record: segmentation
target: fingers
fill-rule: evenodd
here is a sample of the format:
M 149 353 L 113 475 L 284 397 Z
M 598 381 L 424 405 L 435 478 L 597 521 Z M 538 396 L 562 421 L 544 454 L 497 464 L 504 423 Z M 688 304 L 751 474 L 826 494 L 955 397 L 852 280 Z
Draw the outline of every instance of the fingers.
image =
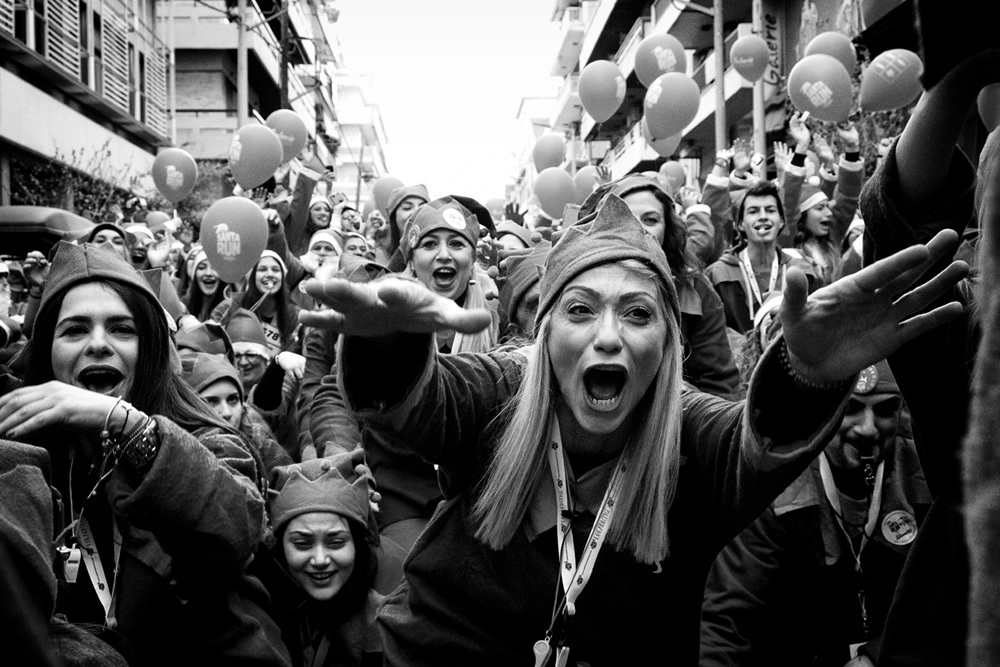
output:
M 299 313 L 299 320 L 303 325 L 320 329 L 337 332 L 345 332 L 346 320 L 344 315 L 334 310 L 311 311 L 301 310 Z
M 781 309 L 783 321 L 788 316 L 798 316 L 804 310 L 808 294 L 808 281 L 802 270 L 791 265 L 786 272 Z
M 848 280 L 853 280 L 861 291 L 869 293 L 892 286 L 904 290 L 918 277 L 926 270 L 928 258 L 927 249 L 921 245 L 915 245 L 893 254 L 865 268 L 849 277 Z
M 310 296 L 340 312 L 347 312 L 360 308 L 374 306 L 379 301 L 371 284 L 361 283 L 353 283 L 345 279 L 332 278 L 324 281 L 313 279 L 306 282 L 305 290 Z
M 900 314 L 898 319 L 902 320 L 913 314 L 919 312 L 945 294 L 969 273 L 969 267 L 965 262 L 957 261 L 951 264 L 944 270 L 930 280 L 909 292 L 894 303 L 894 307 Z
M 492 319 L 488 310 L 484 309 L 471 309 L 467 310 L 452 302 L 455 308 L 451 309 L 447 313 L 446 321 L 447 327 L 463 334 L 472 334 L 480 332 L 490 326 Z
M 942 259 L 952 255 L 959 239 L 957 233 L 950 229 L 937 233 L 924 247 L 928 254 L 927 258 L 919 265 L 903 271 L 896 277 L 888 282 L 881 288 L 894 295 L 904 292 L 923 275 L 932 266 L 936 264 Z
M 915 316 L 901 323 L 897 330 L 898 338 L 898 346 L 938 327 L 959 316 L 965 311 L 962 305 L 957 302 L 951 302 L 926 313 Z

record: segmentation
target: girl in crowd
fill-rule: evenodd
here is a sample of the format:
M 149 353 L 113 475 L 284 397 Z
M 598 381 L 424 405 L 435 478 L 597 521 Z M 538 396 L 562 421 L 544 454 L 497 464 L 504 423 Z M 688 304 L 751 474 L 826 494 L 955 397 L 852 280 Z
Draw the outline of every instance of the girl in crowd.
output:
M 224 286 L 218 275 L 212 267 L 207 255 L 199 246 L 187 263 L 192 269 L 190 282 L 185 302 L 188 312 L 202 322 L 210 318 L 213 311 L 224 299 Z
M 421 185 L 398 187 L 390 195 L 386 208 L 388 215 L 388 228 L 389 240 L 384 252 L 384 259 L 378 256 L 376 260 L 387 266 L 392 272 L 401 272 L 405 267 L 405 258 L 400 249 L 401 241 L 405 225 L 417 207 L 431 201 L 426 187 Z
M 243 571 L 260 538 L 263 524 L 262 466 L 245 439 L 213 413 L 181 379 L 178 361 L 170 340 L 166 314 L 145 279 L 117 253 L 102 246 L 59 244 L 26 355 L 25 386 L 0 398 L 0 431 L 4 438 L 43 445 L 51 457 L 54 484 L 63 501 L 56 506 L 57 543 L 63 556 L 56 564 L 60 587 L 56 610 L 73 622 L 103 628 L 103 636 L 137 664 L 163 665 L 205 661 L 279 665 L 285 662 L 276 629 L 263 613 L 259 583 Z
M 212 319 L 221 322 L 228 322 L 228 315 L 241 308 L 246 309 L 256 314 L 262 324 L 272 356 L 285 349 L 289 349 L 295 341 L 298 324 L 297 316 L 300 309 L 291 301 L 286 279 L 288 271 L 284 262 L 278 254 L 270 250 L 265 250 L 250 275 L 246 291 L 234 294 L 229 298 L 220 303 L 212 313 Z
M 366 429 L 404 440 L 437 466 L 446 500 L 406 559 L 404 584 L 389 598 L 378 616 L 387 665 L 452 665 L 567 664 L 567 659 L 595 664 L 659 663 L 669 655 L 680 664 L 697 663 L 700 606 L 706 573 L 717 551 L 746 525 L 816 456 L 831 435 L 855 374 L 909 338 L 961 312 L 958 303 L 915 315 L 968 269 L 958 262 L 924 286 L 897 299 L 926 269 L 953 250 L 955 235 L 946 232 L 923 247 L 911 248 L 808 297 L 805 276 L 793 269 L 787 279 L 783 338 L 767 349 L 745 405 L 682 389 L 679 308 L 667 257 L 618 197 L 608 197 L 593 222 L 568 229 L 548 257 L 540 293 L 535 347 L 476 355 L 435 355 L 431 334 L 439 329 L 480 330 L 492 321 L 488 312 L 464 310 L 447 298 L 397 277 L 366 284 L 333 281 L 310 283 L 308 290 L 332 309 L 303 315 L 306 324 L 339 329 L 343 334 L 339 374 L 345 401 L 364 420 Z
M 266 549 L 259 550 L 254 568 L 259 573 L 272 598 L 271 614 L 279 626 L 295 667 L 357 667 L 382 665 L 381 647 L 374 621 L 376 607 L 383 597 L 372 589 L 378 569 L 379 537 L 370 500 L 369 478 L 361 449 L 351 452 L 280 468 L 274 471 L 274 489 L 268 505 L 272 519 L 270 533 L 265 539 Z

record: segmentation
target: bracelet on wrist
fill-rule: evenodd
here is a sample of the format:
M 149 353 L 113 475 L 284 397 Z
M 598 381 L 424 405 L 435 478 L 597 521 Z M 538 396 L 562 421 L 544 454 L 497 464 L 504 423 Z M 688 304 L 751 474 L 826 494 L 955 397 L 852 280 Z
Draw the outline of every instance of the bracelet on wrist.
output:
M 152 418 L 147 416 L 140 433 L 120 454 L 119 460 L 123 460 L 135 470 L 141 472 L 146 470 L 153 461 L 158 453 L 160 445 L 157 422 Z
M 853 383 L 853 378 L 848 378 L 843 380 L 827 382 L 816 382 L 805 377 L 796 371 L 792 365 L 786 341 L 782 338 L 779 344 L 779 359 L 783 369 L 796 385 L 803 388 L 818 391 L 827 391 L 829 392 L 842 390 Z

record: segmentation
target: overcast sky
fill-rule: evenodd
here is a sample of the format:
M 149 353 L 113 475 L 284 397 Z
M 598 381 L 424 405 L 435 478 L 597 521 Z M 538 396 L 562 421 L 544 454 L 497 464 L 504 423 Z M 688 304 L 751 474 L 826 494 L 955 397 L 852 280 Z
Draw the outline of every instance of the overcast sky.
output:
M 554 0 L 338 0 L 341 15 L 338 24 L 348 69 L 372 72 L 377 99 L 389 139 L 387 152 L 389 172 L 407 184 L 426 183 L 433 197 L 449 194 L 471 195 L 482 202 L 502 195 L 517 164 L 516 113 L 522 96 L 555 94 L 559 83 L 548 76 L 558 50 L 559 25 L 551 21 Z

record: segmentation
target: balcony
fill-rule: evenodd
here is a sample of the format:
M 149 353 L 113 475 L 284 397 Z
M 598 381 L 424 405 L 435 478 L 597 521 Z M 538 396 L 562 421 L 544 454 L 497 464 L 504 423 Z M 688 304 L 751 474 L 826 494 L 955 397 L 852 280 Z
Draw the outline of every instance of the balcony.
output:
M 617 3 L 617 0 L 597 0 L 596 6 L 589 8 L 587 12 L 591 17 L 589 23 L 585 26 L 586 30 L 580 52 L 580 63 L 581 67 L 589 63 L 595 48 L 604 31 Z
M 619 67 L 624 77 L 627 79 L 635 69 L 635 56 L 639 45 L 645 37 L 651 33 L 652 23 L 640 16 L 635 22 L 623 41 L 613 60 Z
M 553 106 L 552 114 L 549 119 L 549 125 L 553 132 L 569 127 L 572 123 L 580 121 L 583 111 L 578 92 L 578 86 L 579 74 L 567 76 Z
M 582 7 L 567 7 L 561 18 L 561 39 L 558 53 L 550 73 L 553 76 L 564 77 L 575 71 L 578 65 L 585 30 L 585 26 L 582 19 Z
M 702 62 L 692 73 L 692 77 L 698 85 L 699 89 L 704 90 L 706 86 L 712 83 L 715 79 L 715 53 L 713 49 L 707 54 Z M 723 59 L 724 61 L 723 70 L 727 71 L 731 69 L 730 55 L 731 49 L 736 40 L 745 34 L 752 34 L 752 29 L 750 24 L 741 24 L 740 27 L 732 31 L 725 37 L 723 53 Z
M 641 123 L 637 122 L 631 128 L 604 157 L 600 165 L 609 169 L 613 180 L 620 178 L 632 172 L 640 162 L 656 160 L 659 156 L 646 142 L 641 132 Z
M 36 76 L 38 80 L 57 89 L 149 146 L 168 145 L 166 97 L 167 50 L 150 28 L 124 2 L 108 0 L 93 8 L 95 30 L 80 13 L 80 6 L 71 0 L 42 0 L 28 3 L 0 0 L 0 57 L 14 61 Z

